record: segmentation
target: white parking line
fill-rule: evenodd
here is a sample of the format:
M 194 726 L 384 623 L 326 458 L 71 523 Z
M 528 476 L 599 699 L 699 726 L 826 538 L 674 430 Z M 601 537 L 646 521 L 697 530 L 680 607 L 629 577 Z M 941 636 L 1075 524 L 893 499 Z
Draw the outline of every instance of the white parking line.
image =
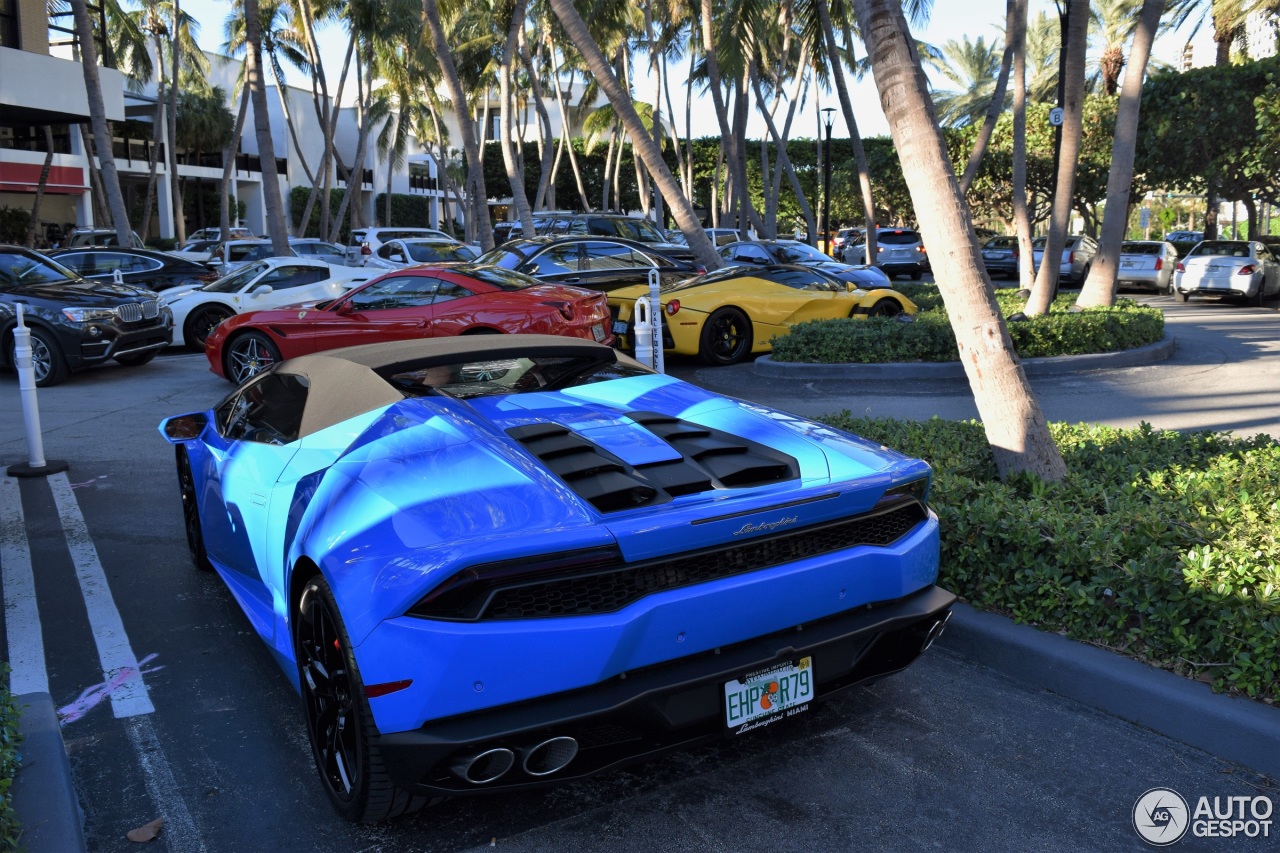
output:
M 9 477 L 0 477 L 0 569 L 2 573 L 7 647 L 10 669 L 10 691 L 15 695 L 49 692 L 46 662 L 28 541 L 18 481 Z
M 122 718 L 155 712 L 142 677 L 139 663 L 131 647 L 109 587 L 96 550 L 65 473 L 49 476 L 48 482 L 51 489 L 82 592 L 105 680 L 116 684 L 110 693 L 115 718 Z

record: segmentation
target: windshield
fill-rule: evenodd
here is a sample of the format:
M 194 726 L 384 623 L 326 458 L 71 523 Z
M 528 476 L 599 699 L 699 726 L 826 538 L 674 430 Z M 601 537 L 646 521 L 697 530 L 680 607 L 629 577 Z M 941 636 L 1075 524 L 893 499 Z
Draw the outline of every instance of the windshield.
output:
M 776 249 L 780 260 L 787 263 L 820 262 L 831 261 L 830 256 L 826 255 L 815 248 L 806 244 L 777 244 Z
M 505 291 L 513 291 L 522 289 L 529 286 L 540 284 L 537 280 L 527 275 L 503 268 L 487 266 L 477 262 L 456 267 L 455 270 L 471 278 L 479 280 Z
M 1159 255 L 1163 253 L 1163 245 L 1160 243 L 1148 242 L 1124 242 L 1121 247 L 1121 254 L 1148 255 Z
M 630 239 L 644 243 L 667 243 L 665 236 L 649 221 L 641 219 L 590 217 L 587 223 L 586 232 L 594 235 L 615 236 Z
M 390 383 L 409 396 L 423 396 L 433 394 L 464 398 L 554 390 L 650 373 L 646 368 L 592 358 L 572 357 L 535 357 L 436 365 L 421 369 L 395 374 L 387 378 Z
M 412 260 L 419 262 L 462 261 L 470 261 L 476 258 L 476 252 L 466 245 L 437 243 L 438 244 L 405 243 Z
M 1215 256 L 1238 257 L 1249 257 L 1250 253 L 1248 243 L 1240 241 L 1205 241 L 1196 246 L 1189 254 L 1189 256 Z
M 208 292 L 231 293 L 240 291 L 254 278 L 267 269 L 269 265 L 262 263 L 255 263 L 220 279 L 206 286 L 202 289 Z
M 13 251 L 2 251 L 0 255 L 0 285 L 6 286 L 38 284 L 80 279 L 76 273 L 52 260 L 39 255 Z

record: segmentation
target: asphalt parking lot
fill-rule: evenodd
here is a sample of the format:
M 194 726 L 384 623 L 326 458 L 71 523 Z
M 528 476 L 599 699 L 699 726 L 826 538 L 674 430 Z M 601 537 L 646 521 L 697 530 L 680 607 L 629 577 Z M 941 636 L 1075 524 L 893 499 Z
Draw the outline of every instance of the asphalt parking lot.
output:
M 1134 802 L 1150 788 L 1169 787 L 1191 797 L 1275 796 L 1275 788 L 1251 771 L 934 649 L 907 672 L 842 696 L 771 729 L 584 783 L 527 794 L 455 800 L 385 826 L 356 827 L 336 818 L 315 779 L 298 699 L 218 578 L 196 572 L 188 560 L 170 448 L 154 431 L 161 417 L 208 407 L 231 387 L 207 371 L 202 355 L 174 353 L 141 368 L 103 367 L 40 393 L 47 455 L 71 461 L 70 473 L 0 491 L 0 509 L 12 519 L 16 499 L 34 572 L 45 673 L 58 709 L 91 851 L 136 849 L 125 833 L 162 815 L 166 825 L 150 849 L 172 851 L 732 850 L 1143 849 L 1131 824 Z M 1203 303 L 1176 306 L 1165 297 L 1179 352 L 1166 364 L 1033 382 L 1050 418 L 1280 434 L 1280 317 L 1276 311 Z M 967 417 L 975 414 L 963 383 L 790 382 L 758 379 L 747 365 L 716 369 L 678 362 L 671 371 L 713 389 L 809 415 L 848 408 L 877 415 Z M 15 378 L 0 374 L 0 463 L 25 459 Z M 1263 839 L 1183 838 L 1179 850 L 1275 849 L 1275 836 Z M 142 666 L 118 684 L 106 663 L 122 644 Z M 6 577 L 6 620 L 13 605 Z

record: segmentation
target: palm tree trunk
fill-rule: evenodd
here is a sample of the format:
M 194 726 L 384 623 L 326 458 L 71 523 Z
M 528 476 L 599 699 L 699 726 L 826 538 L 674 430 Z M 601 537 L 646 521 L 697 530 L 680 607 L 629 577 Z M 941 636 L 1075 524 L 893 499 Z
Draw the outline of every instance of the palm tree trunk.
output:
M 1026 48 L 1027 0 L 1014 0 L 1015 10 L 1007 35 L 1014 52 L 1014 89 L 1013 96 L 1014 126 L 1012 160 L 1013 206 L 1018 247 L 1019 276 L 1020 288 L 1029 295 L 1034 284 L 1034 275 L 1031 220 L 1027 202 L 1026 136 Z
M 51 169 L 54 152 L 54 148 L 52 131 L 50 125 L 44 125 L 43 129 L 45 138 L 46 152 L 42 167 L 33 202 L 24 243 L 28 248 L 36 248 L 36 233 L 39 226 L 39 218 L 44 195 Z
M 613 172 L 613 159 L 616 137 L 616 130 L 611 128 L 602 181 L 601 210 L 608 211 L 611 207 L 609 202 L 610 196 L 610 176 Z
M 473 216 L 482 248 L 486 251 L 494 247 L 492 227 L 487 212 L 488 195 L 484 180 L 483 165 L 480 158 L 480 147 L 475 134 L 475 127 L 468 109 L 466 95 L 441 22 L 438 0 L 423 0 L 424 15 L 431 35 L 437 59 L 448 88 L 463 139 L 469 176 L 468 183 L 469 192 L 473 194 L 472 201 L 473 209 L 484 209 L 484 216 Z
M 980 166 L 998 117 L 1003 110 L 1004 100 L 1010 69 L 1013 51 L 1010 43 L 1006 43 L 994 93 L 964 172 L 959 184 L 962 193 L 967 194 Z M 1006 34 L 1010 31 L 1017 0 L 1007 0 L 1006 11 Z
M 1081 146 L 1084 87 L 1085 54 L 1087 46 L 1088 0 L 1070 0 L 1065 63 L 1064 116 L 1058 174 L 1048 234 L 1040 267 L 1025 312 L 1033 316 L 1047 313 L 1057 291 L 1060 264 L 1071 213 L 1075 173 Z
M 948 274 L 937 283 L 954 329 L 961 357 L 1001 478 L 1025 471 L 1048 481 L 1062 480 L 1067 470 L 1013 346 L 981 262 L 967 204 L 959 189 L 928 93 L 928 85 L 898 0 L 854 0 L 857 17 L 873 66 L 875 81 L 926 242 L 948 261 Z
M 162 147 L 164 120 L 160 102 L 164 98 L 165 88 L 164 64 L 161 60 L 159 64 L 160 82 L 155 115 L 153 119 L 153 133 L 152 144 L 149 154 L 148 180 L 143 209 L 143 218 L 139 230 L 143 240 L 149 237 L 159 158 L 159 153 Z M 163 57 L 163 49 L 158 26 L 154 34 L 155 49 L 157 57 Z
M 339 239 L 345 214 L 350 210 L 351 231 L 363 225 L 363 206 L 361 202 L 364 180 L 364 165 L 367 152 L 367 144 L 371 129 L 372 79 L 368 80 L 368 86 L 364 84 L 366 70 L 372 71 L 372 48 L 368 43 L 361 46 L 356 65 L 359 108 L 359 128 L 356 151 L 347 182 L 347 186 L 327 240 L 334 242 Z
M 760 112 L 765 121 L 767 129 L 777 148 L 777 172 L 786 174 L 806 222 L 809 233 L 815 233 L 814 215 L 787 153 L 786 146 L 787 140 L 778 131 L 773 118 L 769 111 L 762 108 Z M 753 80 L 756 97 L 763 105 L 763 96 L 757 75 Z M 791 102 L 793 109 L 795 104 L 794 97 Z M 776 238 L 776 222 L 774 235 Z
M 270 125 L 261 51 L 261 21 L 258 0 L 244 0 L 246 31 L 246 82 L 253 102 L 256 137 L 260 163 L 267 226 L 275 255 L 285 256 L 289 254 L 288 234 L 283 214 L 275 152 Z
M 571 0 L 551 0 L 551 5 L 569 37 L 579 51 L 615 110 L 619 114 L 654 181 L 670 208 L 681 230 L 687 237 L 696 260 L 710 270 L 718 269 L 724 264 L 706 233 L 702 230 L 690 203 L 683 195 L 661 156 L 660 151 L 646 132 L 629 96 L 621 87 Z
M 528 75 L 534 105 L 539 121 L 539 180 L 535 195 L 534 205 L 539 211 L 549 207 L 548 199 L 554 167 L 553 162 L 558 159 L 550 117 L 545 102 L 545 91 L 533 62 L 531 52 L 522 32 L 519 44 L 521 61 Z
M 564 96 L 560 86 L 560 67 L 558 61 L 552 74 L 556 84 L 556 95 L 562 123 L 561 139 L 565 142 L 579 197 L 580 202 L 584 211 L 589 212 L 593 210 L 585 185 L 582 173 L 576 157 L 576 153 L 571 136 L 571 124 L 564 100 Z M 576 76 L 570 71 L 569 85 L 571 91 Z M 549 44 L 553 57 L 555 53 L 554 46 Z
M 220 231 L 220 239 L 227 239 L 230 234 L 231 221 L 230 204 L 231 196 L 230 189 L 236 157 L 247 114 L 250 93 L 246 85 L 240 95 L 240 104 L 231 140 L 223 151 L 223 173 L 220 197 L 219 219 Z M 304 216 L 304 228 L 307 220 Z M 310 216 L 308 210 L 306 216 Z
M 105 227 L 106 223 L 110 222 L 112 217 L 106 200 L 101 171 L 96 156 L 96 147 L 93 142 L 92 130 L 85 124 L 78 125 L 88 164 L 90 191 L 94 222 Z
M 662 57 L 663 94 L 666 101 L 669 120 L 672 124 L 673 135 L 673 151 L 676 161 L 676 169 L 681 181 L 682 190 L 687 197 L 692 198 L 692 192 L 686 177 L 684 158 L 681 145 L 681 140 L 675 123 L 676 119 L 670 88 L 670 76 L 665 52 Z
M 526 0 L 516 0 L 513 5 L 499 68 L 499 84 L 501 137 L 499 141 L 502 152 L 504 165 L 511 188 L 512 201 L 525 234 L 531 235 L 535 232 L 532 211 L 525 188 L 523 169 L 516 156 L 512 117 L 513 105 L 512 77 L 519 47 L 519 40 L 524 27 L 526 11 Z
M 1164 0 L 1144 0 L 1133 42 L 1118 105 L 1104 216 L 1099 249 L 1090 274 L 1075 304 L 1085 307 L 1112 305 L 1115 298 L 1120 250 L 1128 221 L 1130 188 L 1132 184 L 1143 79 L 1157 28 L 1164 8 Z
M 109 208 L 112 225 L 116 232 L 119 245 L 128 246 L 130 241 L 130 225 L 112 149 L 112 139 L 111 130 L 106 118 L 93 31 L 85 0 L 71 0 L 76 32 L 81 53 L 81 60 L 96 151 L 99 167 L 102 190 Z
M 869 167 L 864 148 L 854 115 L 843 71 L 843 66 L 837 48 L 829 7 L 827 0 L 816 0 L 823 33 L 830 74 L 835 86 L 853 149 L 863 203 L 866 234 L 865 264 L 875 265 L 878 258 L 876 239 L 876 219 L 869 173 Z M 829 235 L 821 235 L 829 247 L 830 241 Z M 824 223 L 825 227 L 830 228 L 830 223 Z
M 179 180 L 177 164 L 176 123 L 179 88 L 181 54 L 179 41 L 179 29 L 181 13 L 179 0 L 172 0 L 172 9 L 173 19 L 170 42 L 172 67 L 166 114 L 169 141 L 168 158 L 174 219 L 175 235 L 180 246 L 186 242 L 185 219 L 182 187 Z M 163 58 L 158 56 L 157 60 L 163 64 Z

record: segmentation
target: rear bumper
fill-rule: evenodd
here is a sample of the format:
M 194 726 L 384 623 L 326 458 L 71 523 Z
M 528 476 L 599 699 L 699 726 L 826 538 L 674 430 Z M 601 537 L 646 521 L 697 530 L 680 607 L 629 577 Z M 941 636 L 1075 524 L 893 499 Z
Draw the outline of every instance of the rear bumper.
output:
M 630 672 L 596 685 L 507 706 L 432 721 L 418 730 L 381 736 L 379 743 L 387 770 L 398 785 L 426 794 L 449 795 L 518 790 L 593 776 L 653 756 L 726 736 L 723 684 L 749 672 L 811 656 L 816 686 L 814 702 L 819 702 L 847 688 L 897 672 L 911 664 L 938 633 L 957 598 L 939 587 L 932 586 L 895 601 L 867 606 L 730 646 Z M 576 756 L 561 770 L 542 778 L 523 771 L 519 757 L 522 751 L 555 737 L 573 738 L 579 747 Z M 468 782 L 449 768 L 463 758 L 494 749 L 510 749 L 517 755 L 514 768 L 485 785 Z M 784 713 L 766 719 L 766 726 L 788 715 Z

